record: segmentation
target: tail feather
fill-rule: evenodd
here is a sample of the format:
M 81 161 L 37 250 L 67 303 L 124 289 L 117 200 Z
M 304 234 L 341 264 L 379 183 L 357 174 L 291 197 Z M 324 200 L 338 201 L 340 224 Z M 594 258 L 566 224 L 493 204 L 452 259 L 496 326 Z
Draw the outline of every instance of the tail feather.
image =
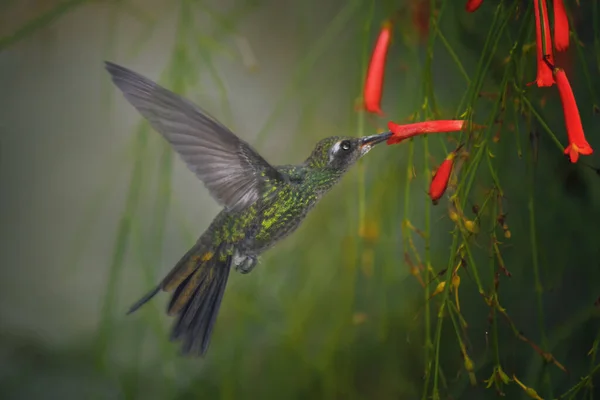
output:
M 186 279 L 191 276 L 193 272 L 197 270 L 203 258 L 205 258 L 206 254 L 213 254 L 212 252 L 206 251 L 204 247 L 199 242 L 186 253 L 163 280 L 161 284 L 162 289 L 167 292 L 170 292 L 177 288 L 179 288 Z
M 173 327 L 171 335 L 171 340 L 183 340 L 182 350 L 184 354 L 194 354 L 203 356 L 207 351 L 220 306 L 228 279 L 231 263 L 231 256 L 224 261 L 215 261 L 212 267 L 207 264 L 208 270 L 201 279 L 201 283 L 196 285 L 192 296 L 185 301 L 183 308 L 180 312 L 178 320 Z M 195 278 L 191 278 L 187 285 L 191 285 Z M 178 298 L 175 303 L 179 302 Z
M 231 260 L 228 261 L 227 274 L 225 274 L 220 277 L 221 281 L 219 284 L 217 293 L 213 303 L 210 306 L 207 316 L 208 320 L 204 325 L 198 318 L 194 323 L 196 327 L 201 328 L 200 336 L 204 338 L 201 342 L 196 342 L 202 345 L 199 350 L 201 354 L 205 354 L 208 348 L 218 313 L 224 294 L 225 288 L 227 283 L 231 264 Z
M 232 261 L 231 255 L 222 261 L 218 249 L 214 252 L 206 250 L 204 246 L 197 244 L 185 254 L 169 274 L 165 277 L 160 285 L 148 293 L 131 307 L 128 314 L 134 312 L 156 295 L 162 289 L 167 292 L 173 292 L 168 308 L 168 315 L 178 315 L 178 318 L 172 329 L 171 340 L 179 340 L 183 342 L 182 350 L 183 354 L 192 354 L 202 356 L 207 352 L 208 347 L 227 283 Z
M 173 309 L 174 305 L 176 301 L 181 295 L 188 282 L 189 282 L 192 276 L 192 274 L 191 274 L 186 278 L 185 278 L 183 282 L 175 289 L 167 307 L 167 315 L 169 312 L 169 310 Z
M 154 297 L 160 290 L 160 286 L 156 287 L 150 291 L 134 304 L 131 306 L 127 313 L 127 314 L 131 314 L 137 310 L 143 305 Z
M 195 298 L 198 291 L 205 286 L 211 283 L 209 275 L 211 274 L 212 268 L 208 265 L 200 265 L 200 266 L 181 283 L 180 283 L 171 299 L 167 313 L 171 316 L 179 314 L 187 303 L 188 305 Z
M 186 286 L 181 283 L 189 280 L 192 274 L 198 267 L 198 263 L 199 257 L 194 257 L 195 254 L 202 254 L 201 249 L 199 244 L 196 244 L 185 254 L 159 285 L 151 290 L 134 304 L 130 308 L 127 314 L 130 314 L 136 311 L 142 306 L 149 301 L 162 289 L 167 292 L 177 289 L 177 291 L 181 291 Z
M 213 283 L 212 277 L 208 276 L 207 269 L 204 269 L 204 273 L 201 279 L 201 283 L 194 285 L 193 291 L 187 299 L 182 299 L 182 297 L 175 298 L 174 294 L 172 301 L 174 307 L 177 303 L 181 303 L 185 308 L 181 310 L 180 317 L 177 324 L 187 325 L 191 324 L 196 314 L 196 310 L 200 309 L 204 301 L 211 296 L 211 291 L 214 287 L 210 285 Z

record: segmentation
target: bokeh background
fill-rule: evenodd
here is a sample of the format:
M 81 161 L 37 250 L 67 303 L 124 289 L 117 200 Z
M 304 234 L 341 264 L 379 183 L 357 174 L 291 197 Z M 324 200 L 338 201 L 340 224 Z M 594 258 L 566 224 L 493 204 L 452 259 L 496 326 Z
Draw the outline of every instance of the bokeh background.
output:
M 494 287 L 494 255 L 489 237 L 497 214 L 482 215 L 479 233 L 468 240 L 476 262 L 461 270 L 460 307 L 466 326 L 457 327 L 446 314 L 438 320 L 441 295 L 426 301 L 437 284 L 433 276 L 452 266 L 451 242 L 462 235 L 448 217 L 448 197 L 434 207 L 426 196 L 431 171 L 455 145 L 441 136 L 373 150 L 310 214 L 299 230 L 263 256 L 259 267 L 249 275 L 232 273 L 206 359 L 180 358 L 177 345 L 168 341 L 170 319 L 164 315 L 168 295 L 161 295 L 134 315 L 125 316 L 126 308 L 157 283 L 202 232 L 220 209 L 201 184 L 111 84 L 102 62 L 107 59 L 131 68 L 200 104 L 260 151 L 273 164 L 302 163 L 318 139 L 333 135 L 364 135 L 384 131 L 388 120 L 401 122 L 422 109 L 425 94 L 434 92 L 440 117 L 454 119 L 469 78 L 483 77 L 482 90 L 498 96 L 510 49 L 527 14 L 531 21 L 517 53 L 527 82 L 535 78 L 533 21 L 530 1 L 517 1 L 517 12 L 492 53 L 483 51 L 494 14 L 514 11 L 512 2 L 486 1 L 475 14 L 465 13 L 463 1 L 425 1 L 113 0 L 109 1 L 7 0 L 0 2 L 0 203 L 0 397 L 4 399 L 228 399 L 337 398 L 418 399 L 432 396 L 434 349 L 439 349 L 438 391 L 440 398 L 483 399 L 499 395 L 486 382 L 497 364 L 545 398 L 556 398 L 594 371 L 600 326 L 595 302 L 600 294 L 600 180 L 598 155 L 584 157 L 576 166 L 567 162 L 547 133 L 549 129 L 566 145 L 563 116 L 556 88 L 542 89 L 518 82 L 542 120 L 509 113 L 488 150 L 505 196 L 502 203 L 512 238 L 501 240 L 502 258 L 512 277 L 500 276 L 499 299 L 519 331 L 570 371 L 565 373 L 516 335 L 502 316 L 489 320 L 490 311 L 472 277 L 475 267 L 486 292 Z M 600 117 L 594 111 L 600 91 L 598 6 L 591 2 L 566 1 L 579 42 L 557 58 L 570 76 L 590 145 L 600 149 Z M 368 58 L 382 22 L 393 14 L 398 17 L 387 65 L 382 118 L 356 111 Z M 494 183 L 485 163 L 465 201 L 464 218 L 476 219 L 471 206 L 481 206 Z M 600 381 L 591 375 L 574 398 L 592 399 Z M 463 343 L 474 365 L 477 385 L 471 387 L 459 343 Z M 493 116 L 494 102 L 481 97 L 474 118 Z M 529 398 L 514 381 L 502 388 L 508 399 Z M 424 282 L 426 290 L 410 272 L 420 254 Z M 478 67 L 481 54 L 492 54 L 486 75 Z M 441 15 L 434 28 L 429 22 L 432 6 Z

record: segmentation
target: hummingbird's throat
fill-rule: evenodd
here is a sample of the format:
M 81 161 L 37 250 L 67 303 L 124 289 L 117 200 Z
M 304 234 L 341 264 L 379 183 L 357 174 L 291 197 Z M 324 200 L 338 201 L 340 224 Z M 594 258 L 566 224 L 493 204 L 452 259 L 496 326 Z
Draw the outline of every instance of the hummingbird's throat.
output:
M 373 147 L 373 145 L 371 144 L 362 144 L 360 148 L 360 155 L 361 157 L 367 154 Z

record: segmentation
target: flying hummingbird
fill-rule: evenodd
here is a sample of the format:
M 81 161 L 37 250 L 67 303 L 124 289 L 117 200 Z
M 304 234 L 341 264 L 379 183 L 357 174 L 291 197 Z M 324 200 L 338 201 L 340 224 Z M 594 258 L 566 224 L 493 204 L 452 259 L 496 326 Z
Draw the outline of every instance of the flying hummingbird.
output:
M 384 141 L 391 136 L 391 132 L 359 138 L 335 136 L 322 139 L 303 163 L 298 165 L 272 166 L 247 143 L 239 138 L 216 119 L 188 100 L 164 88 L 147 78 L 122 66 L 106 62 L 106 68 L 111 75 L 113 83 L 120 89 L 125 97 L 171 145 L 188 167 L 204 184 L 212 195 L 224 208 L 192 247 L 157 286 L 131 307 L 128 313 L 133 313 L 161 290 L 172 293 L 167 314 L 178 317 L 172 329 L 171 340 L 182 340 L 182 353 L 202 356 L 206 353 L 232 265 L 240 273 L 249 273 L 257 264 L 259 255 L 298 228 L 308 213 L 322 197 L 340 180 L 344 173 L 376 144 Z

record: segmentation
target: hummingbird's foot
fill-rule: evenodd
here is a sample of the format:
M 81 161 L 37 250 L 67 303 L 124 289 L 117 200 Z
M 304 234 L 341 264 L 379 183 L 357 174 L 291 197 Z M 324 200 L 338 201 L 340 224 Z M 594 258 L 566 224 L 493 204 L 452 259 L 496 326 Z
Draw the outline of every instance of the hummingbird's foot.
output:
M 234 259 L 235 269 L 239 272 L 243 274 L 246 274 L 252 271 L 257 264 L 259 259 L 255 256 L 244 256 L 246 257 L 241 257 L 238 259 Z

